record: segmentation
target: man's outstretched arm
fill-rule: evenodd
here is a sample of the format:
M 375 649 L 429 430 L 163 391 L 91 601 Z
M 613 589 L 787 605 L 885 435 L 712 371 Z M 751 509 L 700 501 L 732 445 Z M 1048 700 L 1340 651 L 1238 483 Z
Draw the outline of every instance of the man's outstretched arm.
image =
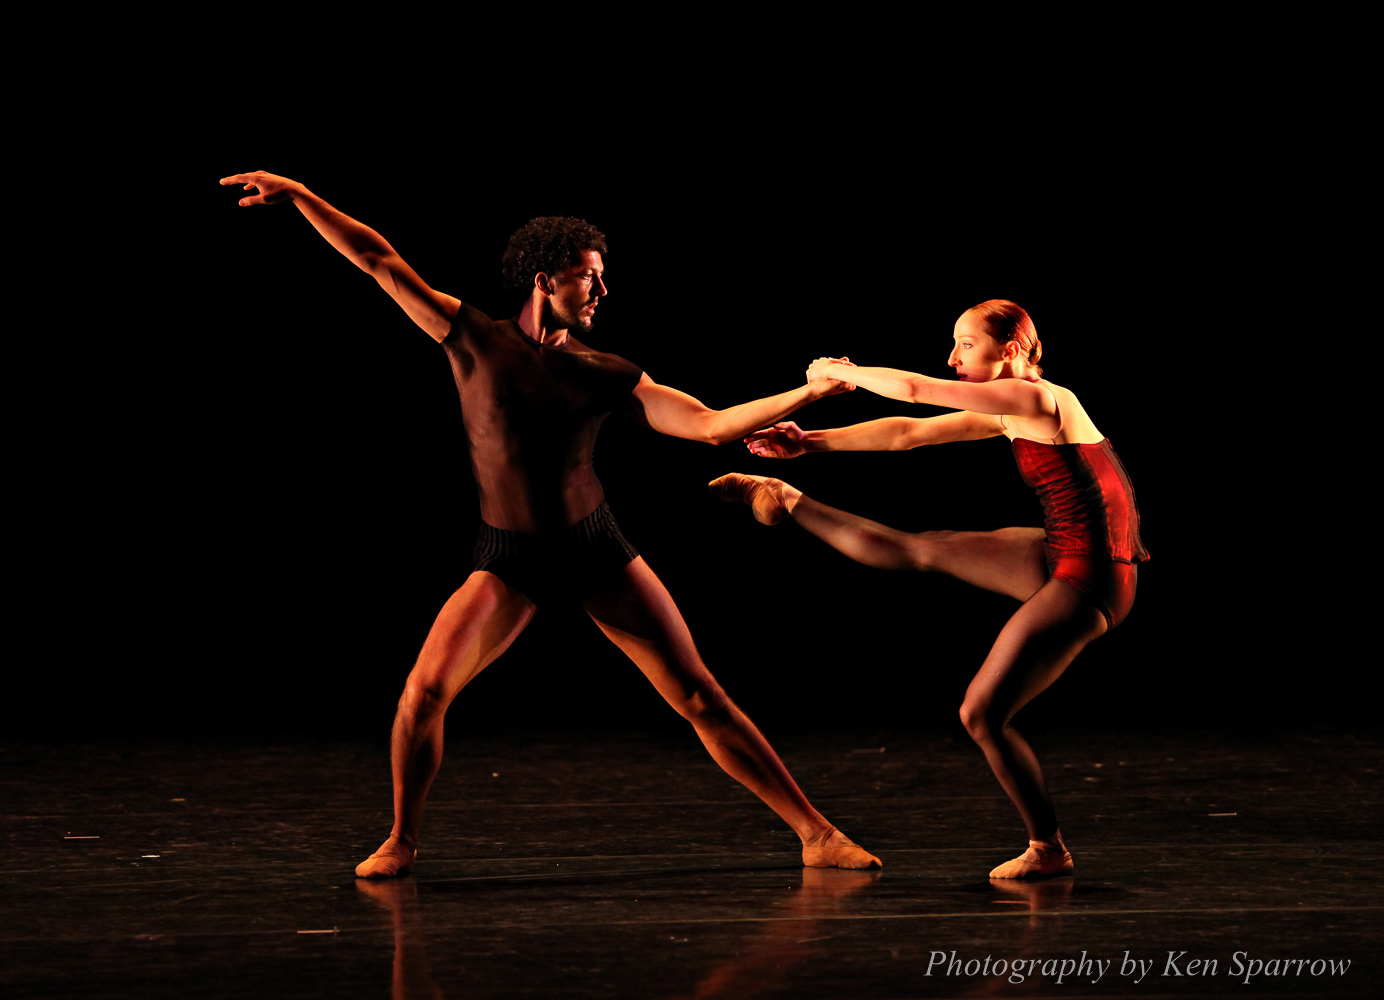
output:
M 676 437 L 719 445 L 742 438 L 750 432 L 785 417 L 813 400 L 853 389 L 852 385 L 838 381 L 814 381 L 793 390 L 719 410 L 711 409 L 695 398 L 679 390 L 656 383 L 645 373 L 633 391 L 628 411 L 636 419 L 657 432 Z
M 247 207 L 291 201 L 328 242 L 354 264 L 371 275 L 422 329 L 439 342 L 446 338 L 462 305 L 455 297 L 437 291 L 428 286 L 379 233 L 339 211 L 296 181 L 263 171 L 225 176 L 219 181 L 223 186 L 239 184 L 247 191 L 258 192 L 240 198 L 239 205 Z

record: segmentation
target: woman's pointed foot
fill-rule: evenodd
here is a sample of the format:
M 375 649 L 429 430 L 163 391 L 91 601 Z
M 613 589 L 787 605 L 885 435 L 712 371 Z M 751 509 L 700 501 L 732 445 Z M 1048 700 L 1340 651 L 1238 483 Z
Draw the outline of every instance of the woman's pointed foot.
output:
M 738 473 L 730 473 L 710 482 L 707 487 L 715 495 L 728 502 L 743 502 L 751 505 L 754 516 L 761 524 L 773 525 L 781 521 L 788 511 L 781 493 L 784 484 L 781 480 Z

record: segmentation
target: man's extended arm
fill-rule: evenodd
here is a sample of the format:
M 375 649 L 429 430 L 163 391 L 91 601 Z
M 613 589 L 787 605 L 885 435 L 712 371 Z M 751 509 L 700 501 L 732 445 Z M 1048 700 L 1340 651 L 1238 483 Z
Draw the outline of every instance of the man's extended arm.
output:
M 289 199 L 328 242 L 354 264 L 371 275 L 422 329 L 439 342 L 446 338 L 462 305 L 455 297 L 435 291 L 424 282 L 379 233 L 335 209 L 299 182 L 263 171 L 226 176 L 219 181 L 223 185 L 241 184 L 248 191 L 256 188 L 258 193 L 240 198 L 239 204 L 244 207 L 275 204 Z
M 744 437 L 749 432 L 785 417 L 811 401 L 854 388 L 849 384 L 833 380 L 819 380 L 780 394 L 740 404 L 720 410 L 711 409 L 692 396 L 667 386 L 658 385 L 645 373 L 632 394 L 629 411 L 633 417 L 659 433 L 718 445 Z

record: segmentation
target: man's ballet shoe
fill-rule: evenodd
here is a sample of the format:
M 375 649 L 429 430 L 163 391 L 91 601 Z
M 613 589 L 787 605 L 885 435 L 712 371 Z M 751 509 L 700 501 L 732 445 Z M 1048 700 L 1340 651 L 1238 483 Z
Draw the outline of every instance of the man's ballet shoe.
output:
M 854 843 L 834 827 L 802 847 L 803 865 L 807 867 L 854 869 L 882 869 L 881 861 Z
M 406 848 L 391 836 L 378 850 L 357 866 L 355 873 L 358 878 L 391 878 L 407 873 L 416 861 L 417 852 Z
M 735 473 L 730 473 L 710 482 L 707 486 L 711 492 L 726 502 L 743 502 L 751 505 L 755 519 L 766 525 L 775 525 L 784 518 L 786 512 L 774 491 L 768 485 L 772 480 Z
M 1063 844 L 1030 840 L 1028 849 L 1020 856 L 995 868 L 989 873 L 989 877 L 995 879 L 1035 879 L 1052 877 L 1071 873 L 1075 869 L 1072 857 Z

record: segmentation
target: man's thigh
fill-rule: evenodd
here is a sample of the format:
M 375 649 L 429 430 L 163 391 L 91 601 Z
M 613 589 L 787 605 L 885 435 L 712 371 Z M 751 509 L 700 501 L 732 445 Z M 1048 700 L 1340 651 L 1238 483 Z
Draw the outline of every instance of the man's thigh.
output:
M 533 618 L 536 608 L 533 602 L 492 573 L 476 570 L 451 597 L 440 611 L 420 652 L 411 680 L 424 684 L 438 696 L 448 701 L 482 670 L 502 654 Z
M 699 656 L 687 625 L 668 591 L 640 556 L 627 564 L 615 579 L 601 591 L 583 603 L 583 607 L 605 634 L 634 661 L 665 698 L 676 705 L 695 693 L 704 693 L 720 689 Z

